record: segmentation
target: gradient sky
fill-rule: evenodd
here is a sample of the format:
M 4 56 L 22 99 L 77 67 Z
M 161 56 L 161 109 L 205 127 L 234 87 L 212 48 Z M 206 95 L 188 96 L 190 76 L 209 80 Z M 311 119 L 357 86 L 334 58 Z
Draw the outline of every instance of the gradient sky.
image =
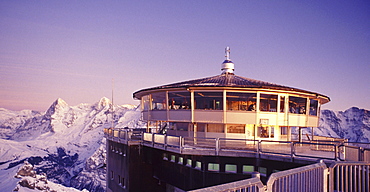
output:
M 332 100 L 322 108 L 342 111 L 353 106 L 370 109 L 370 1 L 256 1 L 248 0 L 232 1 L 199 0 L 137 1 L 10 1 L 0 0 L 0 107 L 13 110 L 32 109 L 44 112 L 57 98 L 61 98 L 71 105 L 82 103 L 94 103 L 104 96 L 111 99 L 112 79 L 114 79 L 114 104 L 139 104 L 132 97 L 132 93 L 143 88 L 220 74 L 226 45 L 231 48 L 231 58 L 235 64 L 235 74 L 246 77 L 317 92 L 329 96 Z

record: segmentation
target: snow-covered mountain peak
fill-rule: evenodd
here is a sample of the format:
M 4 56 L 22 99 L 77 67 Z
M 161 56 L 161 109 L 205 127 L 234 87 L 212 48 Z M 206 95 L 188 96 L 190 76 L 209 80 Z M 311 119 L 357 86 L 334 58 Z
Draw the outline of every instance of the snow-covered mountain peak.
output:
M 55 101 L 54 101 L 47 111 L 45 112 L 45 116 L 51 118 L 53 114 L 57 113 L 56 112 L 64 110 L 70 106 L 63 100 L 64 99 L 59 98 Z
M 338 137 L 346 139 L 351 142 L 370 142 L 370 114 L 368 110 L 364 109 L 360 109 L 357 107 L 353 107 L 344 111 L 340 111 L 322 110 L 318 130 L 318 135 L 334 137 Z
M 106 97 L 102 97 L 98 103 L 96 105 L 97 109 L 100 110 L 105 109 L 103 108 L 109 107 L 107 108 L 111 107 L 112 103 L 111 100 Z

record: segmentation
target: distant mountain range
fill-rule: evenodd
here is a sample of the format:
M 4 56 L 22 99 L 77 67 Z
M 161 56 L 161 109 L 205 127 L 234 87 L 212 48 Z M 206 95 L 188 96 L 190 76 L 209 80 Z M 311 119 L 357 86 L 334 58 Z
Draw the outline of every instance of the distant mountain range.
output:
M 61 99 L 57 99 L 45 113 L 28 110 L 14 111 L 0 108 L 0 188 L 6 191 L 12 191 L 20 180 L 14 177 L 21 166 L 27 161 L 33 165 L 33 169 L 38 173 L 46 173 L 48 181 L 69 187 L 73 187 L 80 190 L 85 189 L 89 191 L 105 191 L 105 178 L 106 174 L 105 163 L 105 140 L 102 129 L 111 127 L 113 122 L 115 127 L 145 127 L 145 123 L 140 121 L 141 113 L 137 107 L 132 105 L 119 105 L 112 106 L 110 99 L 102 98 L 99 102 L 92 104 L 82 104 L 75 106 L 70 106 Z M 315 129 L 315 135 L 344 138 L 352 142 L 370 142 L 369 110 L 353 107 L 343 112 L 341 111 L 322 110 L 319 128 Z

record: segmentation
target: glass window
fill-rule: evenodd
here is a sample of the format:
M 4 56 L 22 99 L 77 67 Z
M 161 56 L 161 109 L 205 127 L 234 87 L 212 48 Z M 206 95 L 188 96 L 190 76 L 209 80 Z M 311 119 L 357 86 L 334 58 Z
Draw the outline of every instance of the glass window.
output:
M 310 99 L 310 108 L 309 115 L 317 116 L 318 112 L 318 100 Z
M 170 130 L 186 131 L 188 131 L 189 123 L 178 122 L 174 122 L 172 123 L 171 121 L 170 126 Z
M 306 105 L 307 99 L 305 98 L 290 96 L 289 97 L 289 111 L 290 113 L 301 114 L 306 114 Z
M 171 161 L 174 162 L 176 161 L 176 156 L 175 155 L 171 155 Z
M 256 104 L 256 100 L 257 94 L 255 93 L 243 93 L 231 92 L 227 92 L 227 110 L 232 110 L 251 111 L 255 111 Z
M 280 96 L 280 112 L 284 113 L 285 111 L 285 96 Z
M 247 173 L 254 172 L 254 166 L 248 165 L 243 165 L 243 173 Z
M 278 96 L 276 95 L 264 94 L 260 94 L 260 111 L 276 112 L 277 110 L 277 100 Z
M 226 164 L 225 167 L 225 172 L 229 172 L 236 173 L 237 171 L 237 166 L 233 164 Z
M 213 132 L 224 133 L 224 125 L 222 124 L 208 124 L 207 131 L 208 132 Z
M 274 136 L 274 127 L 272 126 L 259 126 L 258 129 L 258 135 L 262 138 L 273 138 Z
M 198 123 L 197 126 L 197 131 L 200 132 L 205 132 L 207 124 L 203 123 Z
M 219 110 L 223 110 L 223 92 L 195 92 L 194 95 L 195 109 L 200 109 Z
M 146 95 L 142 97 L 142 108 L 144 111 L 148 111 L 149 109 L 149 95 Z
M 208 166 L 208 171 L 219 171 L 219 164 L 215 163 L 209 163 Z
M 258 173 L 259 171 L 261 175 L 266 175 L 267 173 L 267 168 L 263 167 L 258 167 Z
M 192 165 L 192 160 L 191 159 L 187 159 L 187 164 L 186 165 L 191 167 Z
M 159 92 L 157 93 L 153 93 L 152 96 L 152 110 L 165 110 L 166 108 L 166 96 L 165 92 Z
M 227 132 L 230 133 L 243 133 L 244 135 L 245 131 L 245 126 L 243 125 L 227 125 Z
M 179 157 L 178 164 L 183 164 L 183 157 Z
M 168 157 L 166 153 L 163 153 L 163 160 L 168 160 Z
M 281 135 L 288 135 L 288 127 L 284 126 L 281 126 L 280 128 L 281 132 Z
M 191 102 L 190 92 L 169 92 L 168 95 L 169 102 L 168 105 L 169 109 L 172 110 L 185 109 L 190 110 L 191 108 L 190 104 L 191 104 L 190 100 Z
M 195 168 L 200 169 L 201 169 L 201 162 L 200 161 L 196 161 Z

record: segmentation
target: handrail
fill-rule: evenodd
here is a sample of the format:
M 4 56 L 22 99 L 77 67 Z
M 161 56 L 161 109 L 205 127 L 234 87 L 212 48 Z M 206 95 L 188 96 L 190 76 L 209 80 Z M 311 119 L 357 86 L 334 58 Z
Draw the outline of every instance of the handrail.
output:
M 336 162 L 331 164 L 329 168 L 329 181 L 333 181 L 329 183 L 329 191 L 348 191 L 365 192 L 369 191 L 370 187 L 370 162 Z
M 257 176 L 250 179 L 242 180 L 218 185 L 190 191 L 191 192 L 216 192 L 247 191 L 270 192 L 302 191 L 342 191 L 365 192 L 369 191 L 370 187 L 370 162 L 334 162 L 328 168 L 324 162 L 317 163 L 274 173 L 271 174 L 265 187 Z
M 191 192 L 221 192 L 240 191 L 247 191 L 264 192 L 264 186 L 263 184 L 258 177 L 254 177 L 254 178 L 247 179 L 233 182 L 204 188 L 188 191 Z
M 290 157 L 292 159 L 299 157 L 319 159 L 325 159 L 339 161 L 353 160 L 353 157 L 358 157 L 357 160 L 362 161 L 370 161 L 370 149 L 366 149 L 359 147 L 351 146 L 346 143 L 328 141 L 320 142 L 316 141 L 308 142 L 286 141 L 264 140 L 243 139 L 227 138 L 188 137 L 165 135 L 157 133 L 146 133 L 144 129 L 135 129 L 121 128 L 109 129 L 107 128 L 103 130 L 107 138 L 113 140 L 118 133 L 118 136 L 115 141 L 119 140 L 122 141 L 140 141 L 141 144 L 148 145 L 166 150 L 170 148 L 180 153 L 194 149 L 194 151 L 201 149 L 213 153 L 217 156 L 230 152 L 238 152 L 242 153 L 246 152 L 251 153 L 255 153 L 256 157 L 258 158 L 265 154 Z M 350 154 L 348 149 L 353 149 Z M 311 152 L 315 150 L 315 154 Z
M 326 184 L 324 181 L 324 175 L 327 168 L 325 163 L 318 163 L 314 164 L 278 172 L 271 174 L 267 182 L 267 191 L 326 191 Z

